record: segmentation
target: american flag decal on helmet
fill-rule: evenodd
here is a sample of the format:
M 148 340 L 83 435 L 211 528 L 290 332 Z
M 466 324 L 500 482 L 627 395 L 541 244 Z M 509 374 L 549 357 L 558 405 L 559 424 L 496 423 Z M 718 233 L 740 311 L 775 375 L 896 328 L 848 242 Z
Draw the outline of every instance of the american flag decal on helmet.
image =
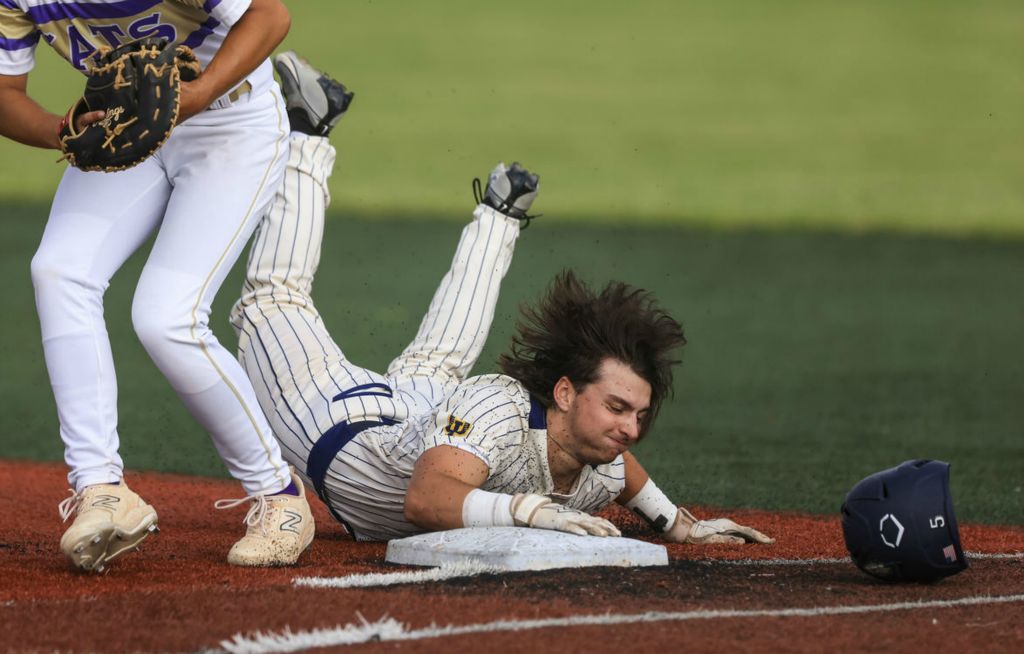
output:
M 945 558 L 948 562 L 957 562 L 957 557 L 954 545 L 950 544 L 942 550 Z

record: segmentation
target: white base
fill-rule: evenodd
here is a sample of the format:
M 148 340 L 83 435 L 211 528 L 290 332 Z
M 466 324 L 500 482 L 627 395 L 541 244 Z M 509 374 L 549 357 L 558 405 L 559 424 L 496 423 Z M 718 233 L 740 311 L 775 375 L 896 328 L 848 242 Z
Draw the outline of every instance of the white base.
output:
M 635 567 L 668 565 L 667 549 L 663 546 L 632 539 L 617 537 L 578 536 L 562 532 L 518 527 L 493 527 L 489 528 L 468 528 L 428 533 L 388 542 L 385 561 L 398 564 L 426 566 L 447 566 L 463 564 L 474 564 L 494 570 L 510 571 L 599 566 Z

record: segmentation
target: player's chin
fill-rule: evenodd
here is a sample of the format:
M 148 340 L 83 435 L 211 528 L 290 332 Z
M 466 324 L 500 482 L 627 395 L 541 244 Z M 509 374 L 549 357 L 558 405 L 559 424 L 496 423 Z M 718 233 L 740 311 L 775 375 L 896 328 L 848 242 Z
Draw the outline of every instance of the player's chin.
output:
M 618 442 L 617 444 L 604 448 L 594 454 L 594 461 L 589 462 L 593 464 L 606 464 L 614 462 L 617 458 L 628 450 L 627 446 Z

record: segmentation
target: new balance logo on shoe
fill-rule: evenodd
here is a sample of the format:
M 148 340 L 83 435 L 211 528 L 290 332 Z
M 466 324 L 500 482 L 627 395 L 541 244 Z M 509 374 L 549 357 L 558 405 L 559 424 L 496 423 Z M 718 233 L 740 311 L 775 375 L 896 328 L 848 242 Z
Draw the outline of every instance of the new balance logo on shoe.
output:
M 92 503 L 92 507 L 101 507 L 113 510 L 116 508 L 116 504 L 120 502 L 120 498 L 110 495 L 99 495 Z
M 300 533 L 299 525 L 301 524 L 303 518 L 301 514 L 291 510 L 283 510 L 285 517 L 280 526 L 280 531 L 286 531 L 298 534 Z

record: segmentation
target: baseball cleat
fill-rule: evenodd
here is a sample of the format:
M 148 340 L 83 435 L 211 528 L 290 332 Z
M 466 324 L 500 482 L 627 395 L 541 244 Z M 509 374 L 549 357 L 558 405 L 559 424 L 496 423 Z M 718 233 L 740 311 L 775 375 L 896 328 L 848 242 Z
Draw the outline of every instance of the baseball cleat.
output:
M 528 216 L 527 212 L 539 191 L 539 176 L 532 173 L 515 161 L 509 168 L 503 162 L 499 162 L 489 175 L 486 190 L 481 194 L 479 178 L 473 179 L 474 194 L 478 204 L 482 203 L 510 217 L 518 219 L 524 223 L 524 228 L 535 216 Z
M 79 493 L 72 491 L 72 495 L 60 503 L 59 510 L 64 521 L 75 515 L 74 521 L 61 537 L 60 548 L 76 568 L 86 571 L 102 572 L 108 563 L 123 554 L 135 550 L 149 534 L 157 532 L 157 515 L 154 509 L 122 482 L 119 484 L 101 484 L 89 486 Z
M 217 509 L 229 509 L 250 501 L 251 505 L 244 521 L 247 526 L 247 534 L 233 546 L 226 558 L 230 564 L 242 566 L 282 566 L 294 564 L 313 540 L 316 526 L 300 479 L 292 472 L 292 480 L 300 495 L 279 494 L 275 495 L 260 495 L 232 500 L 220 500 L 215 503 Z
M 347 90 L 345 86 L 328 75 L 316 69 L 293 51 L 287 51 L 274 57 L 273 64 L 279 75 L 290 123 L 293 130 L 313 135 L 327 136 L 349 107 L 354 97 L 354 93 Z

